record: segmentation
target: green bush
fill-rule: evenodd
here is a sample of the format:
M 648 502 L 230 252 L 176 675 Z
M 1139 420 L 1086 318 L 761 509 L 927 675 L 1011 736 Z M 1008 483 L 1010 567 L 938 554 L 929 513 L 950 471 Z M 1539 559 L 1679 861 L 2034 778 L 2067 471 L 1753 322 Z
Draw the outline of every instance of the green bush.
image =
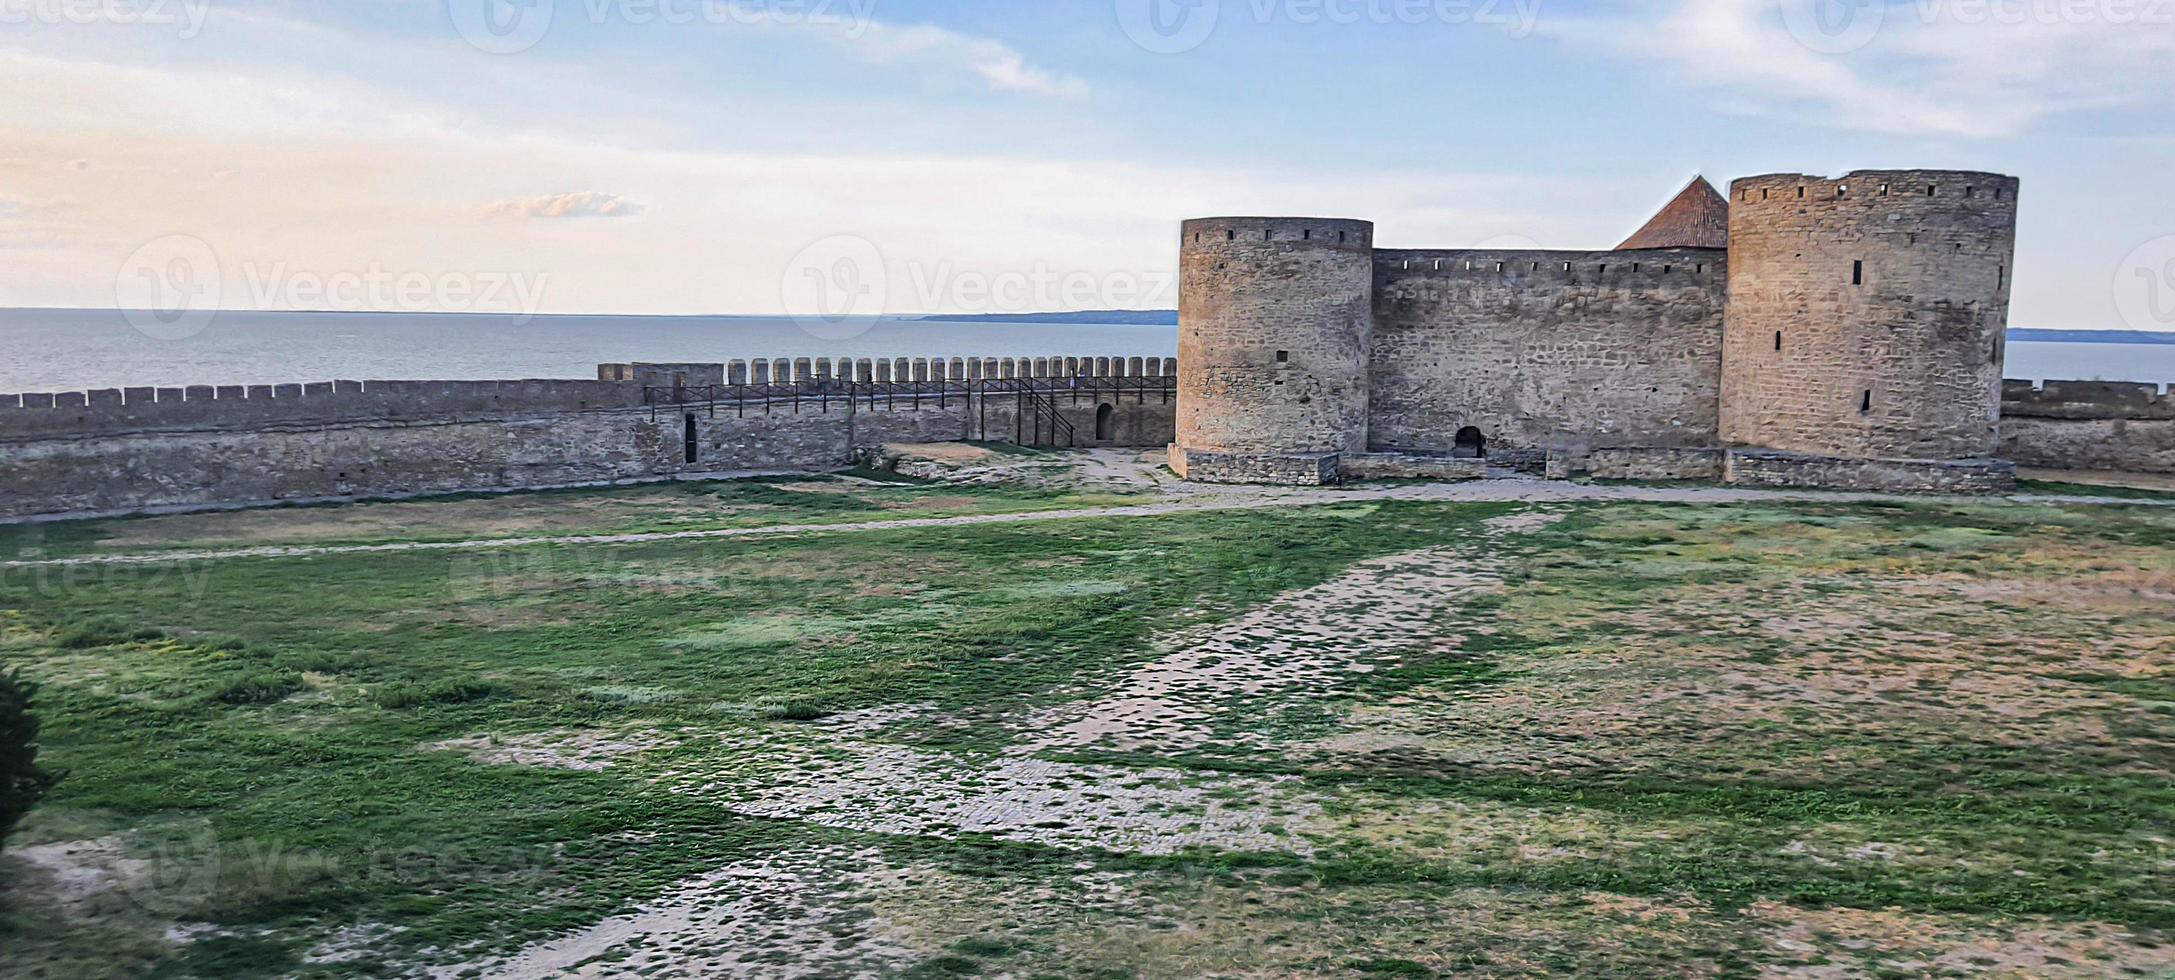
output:
M 818 706 L 803 702 L 791 702 L 782 704 L 767 704 L 761 707 L 762 718 L 773 721 L 815 721 L 829 716 L 829 712 Z
M 487 682 L 467 681 L 442 681 L 428 684 L 399 683 L 380 688 L 372 694 L 373 701 L 383 708 L 403 709 L 435 704 L 461 704 L 485 701 L 508 693 L 504 688 Z
M 37 721 L 29 711 L 29 703 L 36 690 L 35 686 L 11 672 L 0 675 L 0 845 L 4 845 L 6 836 L 31 806 L 44 796 L 53 783 L 53 777 L 37 766 Z
M 56 645 L 63 649 L 78 650 L 122 645 L 126 643 L 161 639 L 165 636 L 162 631 L 150 628 L 136 628 L 114 617 L 98 617 L 61 630 L 56 637 Z
M 291 672 L 255 672 L 226 681 L 213 692 L 213 700 L 227 705 L 259 705 L 276 703 L 305 688 L 306 684 L 301 674 Z

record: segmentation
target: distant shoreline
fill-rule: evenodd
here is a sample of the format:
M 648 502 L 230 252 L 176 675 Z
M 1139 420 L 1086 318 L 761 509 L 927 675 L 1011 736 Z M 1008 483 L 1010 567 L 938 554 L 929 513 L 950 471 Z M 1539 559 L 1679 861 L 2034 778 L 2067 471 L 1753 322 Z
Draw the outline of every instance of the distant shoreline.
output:
M 2012 328 L 2008 334 L 2010 341 L 2115 344 L 2143 344 L 2162 345 L 2175 344 L 2175 333 L 2129 330 L 2072 330 L 2037 328 Z
M 1176 327 L 1180 318 L 1177 310 L 1089 310 L 1068 312 L 972 314 L 897 314 L 854 319 L 903 323 L 937 323 Z M 574 320 L 643 320 L 666 321 L 724 320 L 775 321 L 789 317 L 747 314 L 458 313 L 412 313 L 356 311 L 282 311 L 220 310 L 218 314 L 251 317 L 361 317 L 412 316 L 418 319 L 472 317 L 493 320 L 559 321 Z M 2070 329 L 2017 327 L 2007 333 L 2012 342 L 2107 344 L 2175 345 L 2175 332 L 2116 329 Z M 99 308 L 56 308 L 0 307 L 0 317 L 48 314 L 121 314 L 118 310 Z
M 1177 326 L 1179 314 L 1176 310 L 1097 310 L 1054 313 L 975 314 L 933 314 L 900 318 L 920 322 L 998 322 L 1036 324 L 1151 325 L 1156 326 Z
M 1022 314 L 943 314 L 901 318 L 921 322 L 966 322 L 1048 324 L 1142 325 L 1177 326 L 1179 313 L 1174 310 L 1125 310 Z M 2175 345 L 2175 332 L 2032 328 L 2012 328 L 2007 335 L 2011 341 L 2031 342 Z

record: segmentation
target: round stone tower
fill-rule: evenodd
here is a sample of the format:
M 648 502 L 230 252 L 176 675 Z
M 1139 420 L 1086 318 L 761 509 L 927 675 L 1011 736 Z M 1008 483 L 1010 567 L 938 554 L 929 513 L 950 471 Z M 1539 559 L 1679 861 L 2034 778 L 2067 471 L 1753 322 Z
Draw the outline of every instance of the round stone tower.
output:
M 1859 171 L 1836 179 L 1781 173 L 1737 180 L 1730 192 L 1729 304 L 1725 320 L 1720 424 L 1723 441 L 1732 445 L 1853 459 L 1954 460 L 1991 457 L 1996 451 L 2019 181 L 1987 172 Z
M 1366 452 L 1373 303 L 1373 224 L 1362 220 L 1285 218 L 1197 218 L 1182 225 L 1180 292 L 1179 392 L 1173 465 L 1186 478 L 1216 482 L 1335 483 L 1342 455 Z

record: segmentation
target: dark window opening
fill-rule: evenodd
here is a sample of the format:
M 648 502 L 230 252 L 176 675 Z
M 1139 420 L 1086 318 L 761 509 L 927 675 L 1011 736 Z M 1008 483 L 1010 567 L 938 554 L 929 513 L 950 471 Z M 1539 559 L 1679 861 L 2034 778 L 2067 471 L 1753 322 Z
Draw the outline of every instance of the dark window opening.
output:
M 1968 199 L 1975 198 L 1975 187 L 1966 186 L 1964 197 Z
M 1311 230 L 1303 230 L 1302 236 L 1303 240 L 1311 240 Z
M 1100 442 L 1110 441 L 1114 438 L 1113 434 L 1114 424 L 1114 407 L 1107 402 L 1099 405 L 1096 411 L 1095 432 L 1095 439 Z
M 2004 263 L 1997 267 L 1997 289 L 2006 287 L 2006 267 Z
M 1477 427 L 1467 426 L 1459 430 L 1455 435 L 1453 457 L 1461 458 L 1485 459 L 1487 439 Z
M 1928 185 L 1926 192 L 1926 196 L 1932 197 L 1937 195 L 1937 185 Z
M 1231 230 L 1227 230 L 1227 241 L 1234 240 L 1236 235 L 1235 228 Z
M 1774 347 L 1775 351 L 1780 352 L 1783 348 L 1783 335 L 1781 331 L 1777 331 L 1774 336 Z
M 1285 350 L 1280 350 L 1276 352 L 1276 361 L 1279 363 L 1288 363 L 1290 358 L 1289 351 Z
M 1806 188 L 1802 186 L 1797 188 L 1797 196 L 1802 199 L 1806 197 Z
M 690 413 L 685 416 L 683 437 L 685 462 L 690 464 L 697 463 L 699 459 L 698 424 L 696 415 Z
M 1340 243 L 1347 241 L 1347 232 L 1341 231 L 1338 234 L 1338 239 Z
M 1861 414 L 1870 412 L 1872 407 L 1872 396 L 1873 394 L 1871 390 L 1866 390 L 1862 393 L 1860 410 Z
M 1762 188 L 1762 199 L 1766 200 L 1770 198 L 1770 189 L 1766 188 Z
M 1273 229 L 1265 229 L 1263 239 L 1265 241 L 1273 240 Z
M 1864 281 L 1864 264 L 1862 260 L 1858 260 L 1853 263 L 1852 281 L 1853 285 L 1863 285 Z

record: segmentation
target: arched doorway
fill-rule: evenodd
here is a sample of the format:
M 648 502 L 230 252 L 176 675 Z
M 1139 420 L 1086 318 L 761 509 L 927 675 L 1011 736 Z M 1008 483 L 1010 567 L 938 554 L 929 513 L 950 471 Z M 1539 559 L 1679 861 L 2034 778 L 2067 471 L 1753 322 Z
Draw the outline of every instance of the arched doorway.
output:
M 1485 459 L 1487 438 L 1477 427 L 1467 426 L 1457 431 L 1455 438 L 1453 457 L 1464 458 Z
M 1095 440 L 1099 442 L 1107 442 L 1114 440 L 1114 408 L 1111 404 L 1105 403 L 1099 405 L 1096 411 L 1095 432 Z

